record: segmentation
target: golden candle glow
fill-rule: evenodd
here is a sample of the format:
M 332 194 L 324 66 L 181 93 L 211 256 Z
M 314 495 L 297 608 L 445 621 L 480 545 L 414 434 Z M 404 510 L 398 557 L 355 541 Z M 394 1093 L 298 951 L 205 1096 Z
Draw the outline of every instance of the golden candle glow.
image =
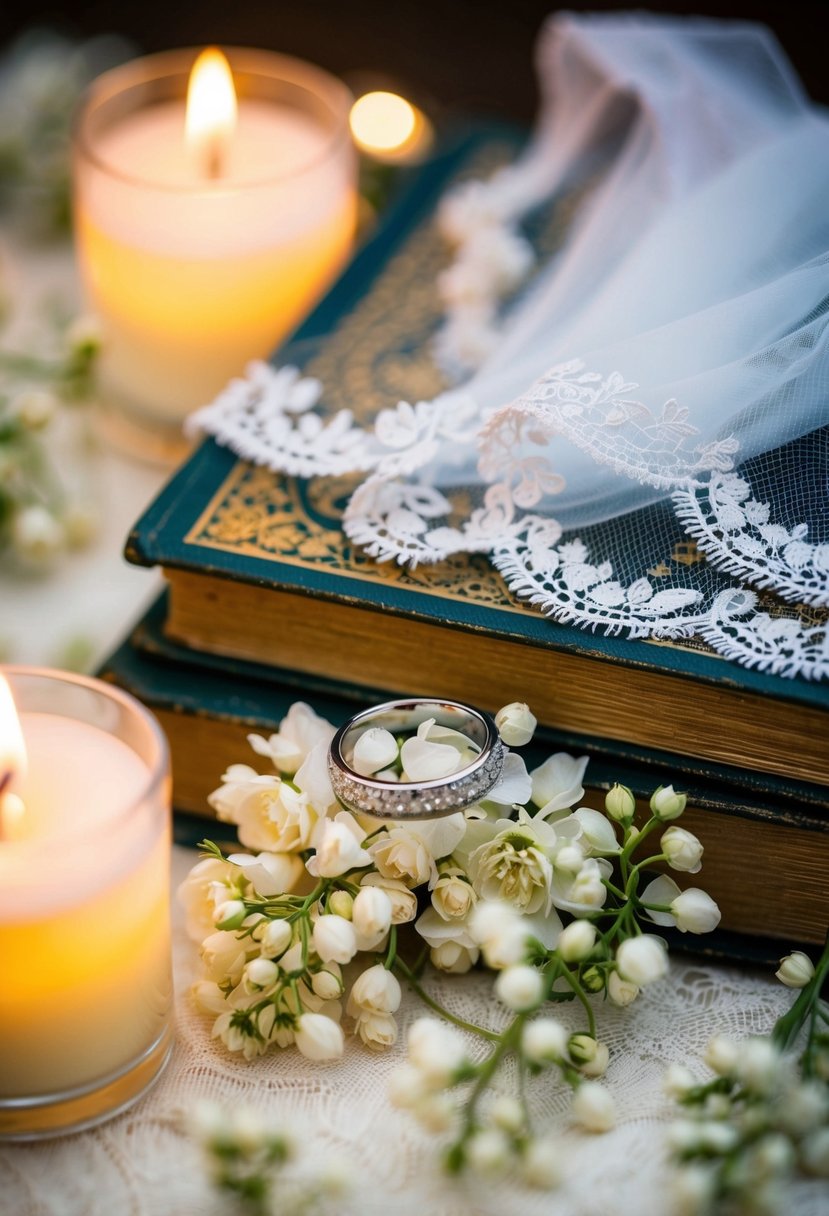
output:
M 12 782 L 25 776 L 27 758 L 25 745 L 19 719 L 8 682 L 0 675 L 0 839 L 15 839 L 18 835 L 25 809 L 21 799 L 9 788 Z
M 185 137 L 188 150 L 196 157 L 205 175 L 212 178 L 221 176 L 237 121 L 237 100 L 229 63 L 219 48 L 208 48 L 199 55 L 190 74 L 188 86 L 185 121 Z
M 352 106 L 349 119 L 352 136 L 361 150 L 380 160 L 399 161 L 414 160 L 423 154 L 431 143 L 432 129 L 424 114 L 404 98 L 389 91 L 372 91 L 361 96 Z

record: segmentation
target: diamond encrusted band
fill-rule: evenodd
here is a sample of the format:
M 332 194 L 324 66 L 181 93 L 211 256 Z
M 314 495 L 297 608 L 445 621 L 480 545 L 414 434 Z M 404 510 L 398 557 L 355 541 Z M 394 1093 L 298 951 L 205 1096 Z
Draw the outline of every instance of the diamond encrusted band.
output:
M 335 795 L 348 810 L 384 819 L 418 819 L 450 815 L 480 801 L 496 784 L 503 768 L 505 749 L 493 720 L 488 714 L 458 702 L 423 698 L 391 701 L 358 713 L 346 722 L 334 736 L 329 749 L 328 766 Z M 350 767 L 345 757 L 352 754 L 358 737 L 370 727 L 382 727 L 393 733 L 412 732 L 431 717 L 439 724 L 462 731 L 481 749 L 473 762 L 449 776 L 422 782 L 391 782 L 363 776 Z

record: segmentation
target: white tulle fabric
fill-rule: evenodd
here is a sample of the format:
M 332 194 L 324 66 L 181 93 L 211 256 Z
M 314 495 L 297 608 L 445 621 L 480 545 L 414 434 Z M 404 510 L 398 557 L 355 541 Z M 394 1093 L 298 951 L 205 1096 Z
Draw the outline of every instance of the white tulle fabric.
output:
M 180 1131 L 180 1114 L 205 1098 L 236 1108 L 245 1104 L 284 1125 L 301 1147 L 297 1173 L 312 1172 L 334 1155 L 352 1164 L 352 1190 L 335 1209 L 346 1216 L 517 1216 L 612 1216 L 633 1211 L 640 1216 L 669 1216 L 671 1205 L 664 1137 L 671 1107 L 660 1091 L 665 1065 L 681 1061 L 707 1075 L 697 1060 L 715 1032 L 737 1037 L 765 1032 L 792 1001 L 792 993 L 767 976 L 683 960 L 673 962 L 671 974 L 626 1011 L 597 1006 L 600 1035 L 610 1046 L 611 1064 L 606 1078 L 620 1112 L 618 1129 L 602 1138 L 568 1130 L 567 1098 L 542 1077 L 531 1083 L 531 1101 L 540 1126 L 560 1133 L 566 1173 L 563 1189 L 550 1195 L 529 1191 L 515 1182 L 459 1186 L 445 1179 L 436 1165 L 438 1141 L 388 1104 L 385 1094 L 389 1074 L 402 1058 L 402 1045 L 379 1056 L 350 1041 L 344 1059 L 335 1065 L 314 1064 L 292 1049 L 246 1063 L 210 1038 L 210 1018 L 196 1013 L 186 994 L 196 972 L 196 951 L 176 913 L 177 1040 L 173 1060 L 158 1086 L 136 1108 L 95 1130 L 40 1145 L 0 1146 L 0 1211 L 21 1216 L 228 1216 L 228 1204 L 212 1195 L 197 1150 Z M 496 1028 L 503 1016 L 492 995 L 492 977 L 483 975 L 433 977 L 428 987 L 450 1010 Z M 819 1216 L 825 1196 L 819 1183 L 793 1187 L 786 1209 L 795 1216 Z M 402 1029 L 425 1011 L 416 998 L 406 994 L 400 1017 Z M 174 878 L 181 881 L 195 860 L 192 851 L 175 849 Z M 575 1027 L 576 1015 L 569 1005 L 556 1013 Z M 299 1209 L 284 1201 L 278 1208 L 282 1216 L 292 1216 Z
M 757 596 L 712 576 L 694 588 L 650 583 L 644 570 L 628 569 L 641 507 L 675 494 L 678 518 L 716 569 L 793 601 L 829 605 L 829 553 L 825 488 L 826 436 L 816 437 L 807 457 L 815 489 L 796 519 L 786 497 L 790 482 L 805 471 L 770 459 L 756 484 L 746 479 L 746 464 L 829 424 L 829 120 L 806 100 L 772 34 L 754 25 L 636 16 L 561 16 L 549 19 L 537 51 L 543 103 L 534 138 L 520 159 L 485 183 L 467 183 L 445 199 L 438 219 L 454 253 L 438 284 L 447 318 L 436 338 L 435 357 L 464 383 L 429 402 L 389 403 L 368 429 L 357 425 L 350 411 L 324 414 L 325 385 L 258 364 L 190 422 L 248 459 L 301 476 L 357 471 L 368 475 L 345 510 L 345 532 L 380 561 L 434 562 L 459 552 L 488 552 L 512 589 L 555 618 L 637 636 L 710 635 L 727 655 L 765 669 L 815 678 L 829 674 L 827 631 L 789 619 L 777 646 L 778 623 L 757 607 Z M 505 308 L 503 301 L 529 271 L 534 256 L 518 225 L 532 209 L 588 181 L 587 197 L 560 251 Z

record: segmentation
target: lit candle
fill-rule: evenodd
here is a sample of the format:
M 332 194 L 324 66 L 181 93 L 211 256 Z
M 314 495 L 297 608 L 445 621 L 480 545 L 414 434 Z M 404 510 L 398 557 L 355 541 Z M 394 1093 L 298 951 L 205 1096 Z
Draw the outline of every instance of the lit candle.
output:
M 0 675 L 0 922 L 0 1138 L 32 1138 L 85 1126 L 132 1102 L 155 1077 L 169 1056 L 171 995 L 169 920 L 169 801 L 166 745 L 154 720 L 131 698 L 96 681 L 54 673 L 9 669 L 20 712 L 18 718 L 8 684 Z
M 230 66 L 219 52 L 183 52 L 151 56 L 104 75 L 94 84 L 77 122 L 75 145 L 75 219 L 80 267 L 89 299 L 103 326 L 102 386 L 105 397 L 139 423 L 177 425 L 191 409 L 206 403 L 253 357 L 264 357 L 298 322 L 340 269 L 350 249 L 356 217 L 355 157 L 348 126 L 350 95 L 344 85 L 320 70 L 287 57 L 254 51 L 228 51 Z

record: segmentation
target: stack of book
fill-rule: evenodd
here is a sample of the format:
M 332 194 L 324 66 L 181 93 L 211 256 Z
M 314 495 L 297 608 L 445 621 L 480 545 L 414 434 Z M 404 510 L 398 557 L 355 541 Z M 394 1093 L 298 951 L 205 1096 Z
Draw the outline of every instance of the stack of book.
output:
M 337 724 L 362 706 L 400 695 L 428 695 L 462 700 L 492 711 L 513 700 L 527 701 L 542 725 L 533 759 L 558 749 L 591 755 L 587 781 L 598 790 L 620 780 L 645 799 L 657 785 L 672 782 L 690 794 L 686 823 L 705 843 L 705 885 L 722 907 L 726 944 L 729 933 L 804 943 L 821 941 L 829 921 L 829 790 L 828 705 L 821 687 L 739 668 L 694 643 L 677 645 L 601 637 L 551 622 L 516 601 L 484 558 L 463 558 L 413 571 L 376 563 L 349 545 L 338 524 L 353 483 L 347 478 L 300 482 L 239 461 L 209 440 L 190 457 L 133 529 L 126 551 L 130 562 L 164 567 L 169 589 L 107 663 L 103 674 L 134 693 L 157 713 L 171 743 L 175 801 L 181 835 L 203 833 L 208 796 L 228 764 L 253 760 L 245 736 L 274 731 L 293 700 L 302 699 Z M 507 134 L 480 131 L 429 163 L 371 242 L 278 358 L 323 381 L 326 404 L 369 416 L 391 401 L 429 398 L 443 387 L 431 357 L 430 340 L 438 320 L 434 284 L 444 253 L 431 219 L 437 199 L 458 174 L 485 173 L 511 150 Z M 554 244 L 562 206 L 537 222 L 536 242 Z

